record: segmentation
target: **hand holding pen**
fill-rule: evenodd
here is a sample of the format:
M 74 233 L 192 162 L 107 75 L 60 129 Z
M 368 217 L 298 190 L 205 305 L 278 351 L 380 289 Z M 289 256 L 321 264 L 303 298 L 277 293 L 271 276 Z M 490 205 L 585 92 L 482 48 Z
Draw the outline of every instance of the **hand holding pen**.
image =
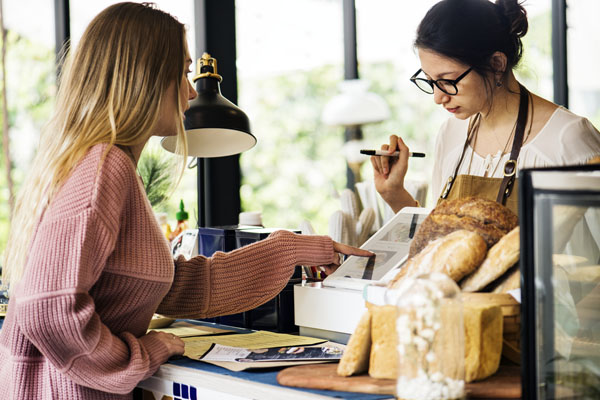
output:
M 389 144 L 382 144 L 381 150 L 374 152 L 377 154 L 370 157 L 371 162 L 374 170 L 374 179 L 376 188 L 379 193 L 395 212 L 407 206 L 415 206 L 419 203 L 408 193 L 404 187 L 404 181 L 408 166 L 408 161 L 409 157 L 425 157 L 424 153 L 412 153 L 401 138 L 396 135 L 391 135 L 389 139 Z
M 388 152 L 390 151 L 384 150 L 373 150 L 361 149 L 360 153 L 365 155 L 376 156 L 399 157 L 400 155 L 400 151 L 395 151 L 391 153 Z M 423 158 L 425 157 L 425 153 L 415 152 L 409 152 L 408 158 L 409 157 Z

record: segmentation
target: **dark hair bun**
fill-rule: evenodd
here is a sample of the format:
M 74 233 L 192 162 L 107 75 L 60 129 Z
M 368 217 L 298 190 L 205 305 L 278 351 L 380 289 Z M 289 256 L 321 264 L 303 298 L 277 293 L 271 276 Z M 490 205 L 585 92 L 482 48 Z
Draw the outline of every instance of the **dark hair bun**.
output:
M 506 18 L 508 25 L 508 31 L 510 35 L 514 35 L 518 38 L 524 37 L 528 30 L 527 12 L 518 0 L 496 0 L 496 4 L 499 9 L 501 14 Z
M 489 58 L 497 51 L 504 53 L 508 59 L 507 70 L 512 69 L 519 63 L 522 53 L 522 44 L 521 39 L 528 31 L 527 13 L 518 0 L 498 0 L 494 3 L 488 0 L 442 0 L 431 7 L 419 25 L 415 42 L 415 47 L 430 50 L 470 66 L 479 74 L 483 75 L 488 71 L 492 71 Z

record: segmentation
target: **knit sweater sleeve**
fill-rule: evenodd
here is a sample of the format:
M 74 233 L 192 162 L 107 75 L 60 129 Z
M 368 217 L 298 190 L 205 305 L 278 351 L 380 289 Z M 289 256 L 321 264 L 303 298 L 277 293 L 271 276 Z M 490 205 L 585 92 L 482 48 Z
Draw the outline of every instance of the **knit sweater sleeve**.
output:
M 326 265 L 332 263 L 335 255 L 332 240 L 326 236 L 298 235 L 288 231 L 278 231 L 263 240 L 228 253 L 217 252 L 210 258 L 198 256 L 186 261 L 182 256 L 176 262 L 175 280 L 170 291 L 163 300 L 157 311 L 162 314 L 182 318 L 203 318 L 236 313 L 252 309 L 268 301 L 280 292 L 288 282 L 296 265 Z
M 31 247 L 24 275 L 16 288 L 15 297 L 17 313 L 17 322 L 21 331 L 56 369 L 67 378 L 80 385 L 107 392 L 124 394 L 132 391 L 139 381 L 153 374 L 168 357 L 168 351 L 165 345 L 151 335 L 138 338 L 129 333 L 114 334 L 102 321 L 97 313 L 90 291 L 97 281 L 114 249 L 118 230 L 112 222 L 119 221 L 127 191 L 127 176 L 103 176 L 114 185 L 102 187 L 101 196 L 107 196 L 101 208 L 89 202 L 87 207 L 80 207 L 78 201 L 70 201 L 78 212 L 65 215 L 67 208 L 57 204 L 48 211 L 45 218 L 39 226 Z M 87 189 L 78 191 L 71 191 L 70 199 L 74 199 Z M 55 210 L 61 208 L 60 218 L 56 218 Z M 91 170 L 92 177 L 96 174 L 95 166 Z

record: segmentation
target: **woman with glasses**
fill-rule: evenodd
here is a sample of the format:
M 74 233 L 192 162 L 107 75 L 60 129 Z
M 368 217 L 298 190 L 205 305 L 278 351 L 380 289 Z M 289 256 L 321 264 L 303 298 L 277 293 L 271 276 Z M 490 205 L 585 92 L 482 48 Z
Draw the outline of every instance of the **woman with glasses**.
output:
M 513 72 L 521 59 L 522 51 L 521 39 L 528 30 L 526 11 L 517 0 L 497 0 L 494 4 L 488 0 L 442 0 L 430 9 L 418 27 L 415 44 L 422 67 L 409 79 L 423 92 L 433 95 L 433 101 L 453 115 L 442 126 L 437 138 L 432 187 L 433 199 L 438 201 L 475 195 L 499 201 L 517 213 L 517 198 L 515 178 L 519 169 L 524 168 L 586 163 L 600 154 L 600 134 L 588 120 L 530 92 L 517 81 Z M 382 150 L 400 151 L 399 157 L 371 156 L 376 188 L 395 213 L 404 207 L 418 204 L 404 187 L 404 178 L 407 170 L 409 149 L 400 137 L 392 134 L 389 144 L 382 145 Z

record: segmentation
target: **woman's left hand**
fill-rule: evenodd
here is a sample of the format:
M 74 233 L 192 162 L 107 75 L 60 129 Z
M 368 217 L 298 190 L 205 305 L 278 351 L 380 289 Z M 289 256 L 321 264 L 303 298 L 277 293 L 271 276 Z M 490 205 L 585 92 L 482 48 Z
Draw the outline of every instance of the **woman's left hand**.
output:
M 340 265 L 342 261 L 342 255 L 352 255 L 366 257 L 370 257 L 375 254 L 370 251 L 351 246 L 340 243 L 334 241 L 333 246 L 335 253 L 338 255 L 332 264 L 326 265 L 321 267 L 327 275 L 333 273 Z

